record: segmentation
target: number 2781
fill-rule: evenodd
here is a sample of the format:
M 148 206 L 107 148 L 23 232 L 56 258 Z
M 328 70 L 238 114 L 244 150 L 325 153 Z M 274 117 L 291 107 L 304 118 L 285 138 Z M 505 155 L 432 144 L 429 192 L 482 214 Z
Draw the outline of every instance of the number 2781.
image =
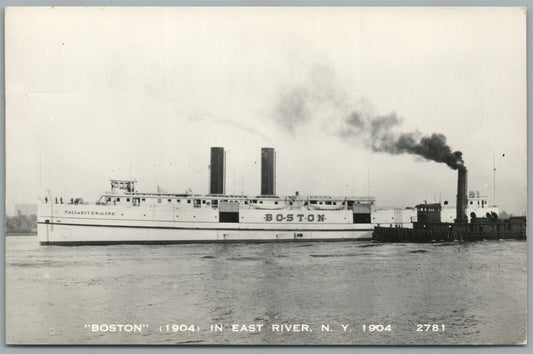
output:
M 417 324 L 417 328 L 416 331 L 419 332 L 444 332 L 445 330 L 445 325 L 443 324 Z

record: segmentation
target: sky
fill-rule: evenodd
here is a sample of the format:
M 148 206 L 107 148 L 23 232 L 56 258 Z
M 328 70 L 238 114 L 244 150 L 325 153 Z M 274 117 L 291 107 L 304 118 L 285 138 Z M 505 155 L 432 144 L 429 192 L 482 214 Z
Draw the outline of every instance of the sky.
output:
M 412 206 L 424 201 L 448 201 L 455 205 L 457 170 L 406 151 L 382 148 L 404 134 L 418 141 L 435 133 L 453 151 L 460 151 L 469 173 L 469 190 L 477 190 L 511 214 L 526 214 L 526 14 L 521 8 L 262 8 L 165 8 L 105 7 L 47 8 L 6 8 L 6 214 L 14 214 L 16 203 L 37 203 L 39 196 L 81 197 L 94 202 L 108 188 L 110 178 L 136 178 L 140 191 L 153 192 L 158 188 L 179 194 L 190 188 L 196 193 L 208 193 L 210 146 L 221 146 L 226 148 L 226 192 L 233 194 L 260 194 L 260 147 L 275 147 L 277 155 L 277 194 L 332 195 L 373 195 L 378 207 Z

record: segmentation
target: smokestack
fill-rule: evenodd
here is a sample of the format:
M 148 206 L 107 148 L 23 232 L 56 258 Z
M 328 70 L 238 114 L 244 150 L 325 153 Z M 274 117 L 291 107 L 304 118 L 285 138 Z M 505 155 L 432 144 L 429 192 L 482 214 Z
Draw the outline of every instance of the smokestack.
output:
M 223 147 L 212 147 L 211 150 L 210 178 L 210 194 L 225 194 L 225 153 Z
M 275 166 L 276 162 L 275 157 L 275 152 L 274 148 L 262 148 L 261 151 L 261 195 L 276 195 L 275 186 Z
M 456 218 L 456 222 L 467 222 L 466 208 L 467 206 L 467 168 L 463 165 L 458 165 L 458 176 L 457 195 Z

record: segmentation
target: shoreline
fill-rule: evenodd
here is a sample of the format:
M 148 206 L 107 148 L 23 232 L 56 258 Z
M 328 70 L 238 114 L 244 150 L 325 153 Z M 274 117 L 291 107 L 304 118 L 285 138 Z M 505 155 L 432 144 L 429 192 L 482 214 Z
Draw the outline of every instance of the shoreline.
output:
M 37 236 L 37 231 L 21 232 L 16 232 L 10 231 L 12 232 L 7 232 L 6 231 L 5 236 Z

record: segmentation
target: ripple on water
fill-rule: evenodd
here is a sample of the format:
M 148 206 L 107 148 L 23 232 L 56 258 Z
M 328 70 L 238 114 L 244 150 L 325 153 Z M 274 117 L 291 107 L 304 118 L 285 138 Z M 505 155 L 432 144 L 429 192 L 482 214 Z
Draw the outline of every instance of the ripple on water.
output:
M 526 296 L 527 242 L 495 242 L 432 244 L 396 244 L 347 242 L 333 243 L 177 245 L 113 245 L 105 247 L 43 247 L 35 245 L 35 241 L 8 238 L 6 242 L 6 335 L 13 343 L 78 344 L 222 344 L 392 344 L 415 343 L 452 344 L 485 343 L 522 343 L 526 333 Z M 395 324 L 395 333 L 387 338 L 356 332 L 346 336 L 340 332 L 325 334 L 318 330 L 304 335 L 274 333 L 266 330 L 253 335 L 227 332 L 214 335 L 207 330 L 188 337 L 164 336 L 154 330 L 135 337 L 92 334 L 79 327 L 81 323 L 105 323 L 110 321 L 147 323 L 154 328 L 164 323 L 196 323 L 206 329 L 211 322 L 229 325 L 236 323 L 291 324 L 304 322 L 317 329 L 322 323 L 359 325 L 371 319 Z M 427 321 L 446 324 L 447 332 L 421 340 L 412 326 Z M 54 327 L 54 336 L 48 333 Z

